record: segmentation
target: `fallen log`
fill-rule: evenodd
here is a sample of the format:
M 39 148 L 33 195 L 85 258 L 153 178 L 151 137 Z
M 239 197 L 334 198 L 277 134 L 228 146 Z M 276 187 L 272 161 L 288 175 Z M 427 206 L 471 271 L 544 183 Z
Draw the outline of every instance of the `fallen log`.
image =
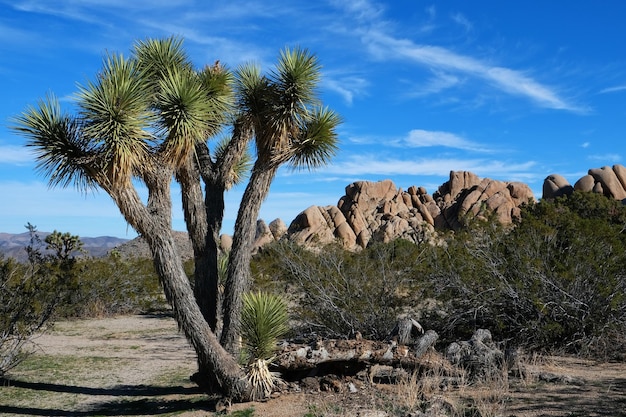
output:
M 438 334 L 434 330 L 429 330 L 417 340 L 415 346 L 410 346 L 399 344 L 394 340 L 390 341 L 375 341 L 363 339 L 357 340 L 344 340 L 338 339 L 322 340 L 309 344 L 294 344 L 290 343 L 283 345 L 273 362 L 273 367 L 280 372 L 299 371 L 311 370 L 325 364 L 340 363 L 359 363 L 367 366 L 376 365 L 386 365 L 405 368 L 417 368 L 420 364 L 420 359 L 434 344 L 438 338 Z

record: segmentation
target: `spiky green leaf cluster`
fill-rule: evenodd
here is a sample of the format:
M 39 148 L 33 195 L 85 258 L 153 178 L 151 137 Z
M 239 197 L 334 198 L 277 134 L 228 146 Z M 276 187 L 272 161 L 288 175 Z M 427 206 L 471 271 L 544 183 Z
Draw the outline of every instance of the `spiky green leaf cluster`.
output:
M 65 186 L 72 183 L 83 189 L 98 185 L 107 189 L 112 186 L 128 184 L 133 177 L 143 178 L 162 163 L 177 168 L 195 149 L 195 145 L 215 135 L 232 119 L 233 95 L 233 78 L 229 71 L 218 65 L 198 71 L 194 69 L 182 46 L 182 38 L 172 37 L 164 39 L 150 39 L 136 43 L 130 57 L 111 53 L 105 55 L 102 68 L 96 78 L 80 86 L 76 98 L 78 115 L 62 115 L 57 100 L 51 96 L 15 119 L 14 129 L 27 137 L 27 145 L 35 149 L 40 170 L 50 179 L 50 185 Z
M 95 81 L 89 81 L 86 86 L 80 86 L 77 97 L 80 110 L 80 118 L 83 122 L 83 133 L 88 140 L 99 147 L 98 152 L 104 160 L 111 182 L 125 182 L 146 163 L 148 151 L 148 142 L 152 137 L 148 130 L 154 115 L 150 108 L 150 97 L 146 94 L 147 82 L 142 77 L 136 60 L 125 58 L 121 55 L 110 55 L 105 58 L 102 70 Z
M 96 168 L 97 162 L 93 160 L 93 145 L 82 135 L 80 122 L 74 118 L 62 113 L 58 100 L 53 94 L 48 94 L 45 99 L 39 100 L 37 106 L 30 106 L 19 116 L 14 119 L 16 125 L 14 129 L 30 139 L 26 144 L 34 151 L 37 164 L 37 170 L 47 177 L 51 186 L 58 186 L 65 187 L 72 184 L 82 191 L 95 187 L 93 179 L 85 166 Z
M 311 116 L 306 122 L 301 136 L 294 140 L 294 151 L 290 160 L 290 164 L 294 169 L 303 168 L 311 169 L 322 166 L 330 162 L 330 160 L 336 153 L 338 148 L 337 144 L 338 140 L 336 129 L 341 122 L 340 116 L 333 111 L 327 108 L 316 108 L 313 112 Z
M 286 334 L 288 330 L 288 317 L 286 303 L 280 296 L 266 292 L 244 293 L 241 326 L 241 333 L 245 350 L 253 360 L 258 359 L 269 359 L 275 351 L 277 346 L 278 339 Z
M 326 164 L 335 153 L 337 148 L 337 136 L 335 131 L 341 120 L 334 112 L 320 107 L 316 89 L 319 83 L 321 67 L 316 56 L 305 49 L 296 48 L 282 50 L 276 69 L 267 76 L 261 75 L 260 70 L 255 65 L 249 65 L 239 68 L 237 88 L 240 99 L 241 116 L 250 123 L 254 131 L 259 158 L 275 165 L 290 162 L 293 168 L 313 168 Z

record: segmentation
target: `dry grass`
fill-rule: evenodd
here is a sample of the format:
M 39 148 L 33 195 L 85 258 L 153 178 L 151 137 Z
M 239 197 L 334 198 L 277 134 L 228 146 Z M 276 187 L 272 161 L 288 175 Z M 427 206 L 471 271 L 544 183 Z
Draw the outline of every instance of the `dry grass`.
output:
M 137 415 L 150 416 L 213 417 L 215 412 L 206 395 L 200 394 L 188 378 L 195 370 L 195 355 L 182 336 L 177 333 L 176 323 L 171 318 L 135 316 L 101 320 L 89 320 L 58 323 L 52 333 L 38 339 L 40 351 L 12 372 L 13 386 L 0 386 L 0 415 L 17 417 L 50 415 L 117 416 Z M 576 358 L 543 356 L 530 353 L 519 355 L 519 378 L 512 367 L 509 372 L 493 373 L 490 380 L 470 381 L 463 371 L 452 367 L 437 352 L 430 352 L 424 357 L 423 366 L 395 385 L 372 383 L 366 379 L 339 379 L 337 384 L 343 384 L 343 391 L 303 390 L 298 393 L 284 393 L 265 402 L 232 405 L 230 415 L 262 417 L 344 417 L 348 416 L 405 417 L 413 412 L 430 410 L 451 417 L 514 416 L 518 417 L 565 416 L 626 417 L 626 363 L 597 363 Z M 539 376 L 546 372 L 574 377 L 584 383 L 547 382 Z M 347 389 L 351 381 L 356 390 Z

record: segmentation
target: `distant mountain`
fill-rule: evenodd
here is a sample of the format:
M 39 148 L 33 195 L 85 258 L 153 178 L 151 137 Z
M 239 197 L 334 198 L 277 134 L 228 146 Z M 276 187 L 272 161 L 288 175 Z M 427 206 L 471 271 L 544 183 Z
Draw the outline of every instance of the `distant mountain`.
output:
M 24 249 L 30 242 L 30 234 L 26 232 L 19 234 L 0 233 L 0 253 L 7 257 L 12 257 L 20 261 L 26 260 L 26 253 Z M 89 256 L 96 257 L 104 256 L 112 249 L 128 241 L 128 239 L 123 239 L 115 237 L 103 236 L 99 237 L 79 237 L 83 244 L 83 248 Z M 42 241 L 51 233 L 46 232 L 36 232 Z
M 149 247 L 147 243 L 143 237 L 140 236 L 136 238 L 122 243 L 116 247 L 116 252 L 123 258 L 151 258 L 151 255 Z M 192 244 L 186 232 L 177 231 L 173 231 L 174 240 L 177 247 L 183 260 L 193 259 L 194 254 Z

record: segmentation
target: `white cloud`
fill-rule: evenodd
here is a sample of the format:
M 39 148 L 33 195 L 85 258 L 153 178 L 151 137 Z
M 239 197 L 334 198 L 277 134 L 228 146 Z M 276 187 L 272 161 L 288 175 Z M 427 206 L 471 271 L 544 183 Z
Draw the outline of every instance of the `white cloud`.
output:
M 415 97 L 434 94 L 453 87 L 462 83 L 463 79 L 459 76 L 448 72 L 436 69 L 433 69 L 432 72 L 434 76 L 429 79 L 426 84 L 420 86 L 414 89 L 409 95 Z
M 331 74 L 326 74 L 322 81 L 323 87 L 340 95 L 348 106 L 352 105 L 355 97 L 364 96 L 369 85 L 367 80 L 358 76 L 342 76 L 329 73 Z
M 468 32 L 472 30 L 473 26 L 472 24 L 463 14 L 459 13 L 454 13 L 451 17 L 454 22 L 462 26 Z
M 603 161 L 606 163 L 616 163 L 622 160 L 622 159 L 621 155 L 612 153 L 607 153 L 609 154 L 603 154 L 589 155 L 588 158 L 590 160 L 599 161 Z
M 34 161 L 35 157 L 31 150 L 23 146 L 9 145 L 0 145 L 0 164 L 6 164 L 23 165 L 31 163 Z
M 363 38 L 367 45 L 371 54 L 380 60 L 396 59 L 407 60 L 420 65 L 424 65 L 434 70 L 455 72 L 481 79 L 510 94 L 526 97 L 543 107 L 578 112 L 582 112 L 586 110 L 568 102 L 559 96 L 556 91 L 538 82 L 521 72 L 502 67 L 490 65 L 472 57 L 459 54 L 442 47 L 429 45 L 420 45 L 406 39 L 396 39 L 375 29 L 366 34 Z
M 433 147 L 437 146 L 444 147 L 475 151 L 488 151 L 485 147 L 470 141 L 469 141 L 462 137 L 453 133 L 441 131 L 430 131 L 418 129 L 415 129 L 410 131 L 407 137 L 401 143 L 410 147 Z
M 484 159 L 434 158 L 409 160 L 393 158 L 384 159 L 377 155 L 368 155 L 355 155 L 345 160 L 332 165 L 324 169 L 324 173 L 348 175 L 356 177 L 367 175 L 382 175 L 386 176 L 399 175 L 427 175 L 448 176 L 450 171 L 469 171 L 481 176 L 492 177 L 514 176 L 519 177 L 526 174 L 535 164 L 534 160 L 520 163 L 510 163 L 502 161 Z
M 382 7 L 378 6 L 367 0 L 355 0 L 347 2 L 342 0 L 332 1 L 338 7 L 342 7 L 354 17 L 361 21 L 368 22 L 379 20 L 383 11 Z
M 388 146 L 397 147 L 415 148 L 428 147 L 444 147 L 476 152 L 491 152 L 491 149 L 481 144 L 470 141 L 459 135 L 454 133 L 442 131 L 431 131 L 420 129 L 413 129 L 401 138 L 394 138 L 375 136 L 351 136 L 347 138 L 352 144 L 361 145 L 384 144 Z
M 601 94 L 608 93 L 612 93 L 617 92 L 626 91 L 626 85 L 621 85 L 617 86 L 606 88 L 600 91 Z

